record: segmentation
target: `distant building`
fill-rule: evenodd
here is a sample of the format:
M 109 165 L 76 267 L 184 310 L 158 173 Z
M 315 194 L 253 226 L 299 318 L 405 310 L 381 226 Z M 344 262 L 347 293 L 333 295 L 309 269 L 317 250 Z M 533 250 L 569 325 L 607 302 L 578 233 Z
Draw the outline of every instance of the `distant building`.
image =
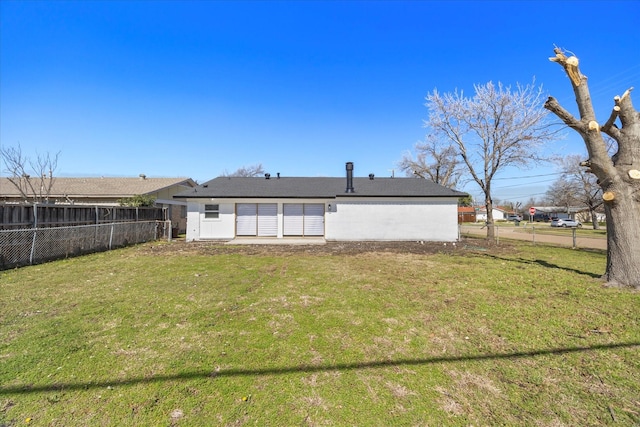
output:
M 509 214 L 509 212 L 506 208 L 494 207 L 492 211 L 494 221 L 501 220 L 506 220 Z M 481 207 L 476 210 L 476 221 L 487 221 L 487 212 L 485 207 Z
M 191 178 L 149 178 L 144 175 L 134 178 L 112 178 L 108 177 L 94 178 L 77 178 L 55 177 L 48 197 L 47 204 L 115 206 L 119 205 L 119 199 L 141 195 L 155 197 L 155 206 L 167 209 L 167 219 L 172 220 L 172 226 L 182 233 L 186 232 L 186 210 L 187 202 L 172 198 L 176 194 L 198 185 Z M 24 198 L 12 182 L 7 177 L 0 177 L 0 203 L 28 203 L 32 201 Z

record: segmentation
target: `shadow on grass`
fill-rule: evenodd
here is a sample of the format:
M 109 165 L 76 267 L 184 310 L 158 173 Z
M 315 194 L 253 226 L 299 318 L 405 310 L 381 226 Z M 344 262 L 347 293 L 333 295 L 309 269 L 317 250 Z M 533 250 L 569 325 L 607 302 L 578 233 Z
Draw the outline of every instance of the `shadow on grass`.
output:
M 523 264 L 536 265 L 541 266 L 545 268 L 558 269 L 578 274 L 589 276 L 589 277 L 598 279 L 602 277 L 602 275 L 592 273 L 569 267 L 563 266 L 557 264 L 551 263 L 545 260 L 538 259 L 534 260 L 530 260 L 521 258 L 514 258 L 502 257 L 490 254 L 485 254 L 484 256 L 497 260 L 503 261 L 514 262 L 518 262 Z
M 532 262 L 546 268 L 553 268 L 560 269 L 571 272 L 588 276 L 594 278 L 598 279 L 602 277 L 602 274 L 596 274 L 579 270 L 577 269 L 561 266 L 548 262 L 544 260 L 534 260 Z
M 83 390 L 96 389 L 117 386 L 127 386 L 139 384 L 147 384 L 167 381 L 188 380 L 202 378 L 210 378 L 244 376 L 258 376 L 281 375 L 295 373 L 309 373 L 327 371 L 348 371 L 362 369 L 372 369 L 399 366 L 407 366 L 474 361 L 513 359 L 551 355 L 560 355 L 573 353 L 624 348 L 640 347 L 640 341 L 636 342 L 605 344 L 579 347 L 569 347 L 521 352 L 467 356 L 455 356 L 377 361 L 357 363 L 346 363 L 330 365 L 306 365 L 257 369 L 230 369 L 217 371 L 203 370 L 148 377 L 142 377 L 111 381 L 63 383 L 59 383 L 48 385 L 38 385 L 7 387 L 0 387 L 0 395 L 25 394 L 44 392 Z

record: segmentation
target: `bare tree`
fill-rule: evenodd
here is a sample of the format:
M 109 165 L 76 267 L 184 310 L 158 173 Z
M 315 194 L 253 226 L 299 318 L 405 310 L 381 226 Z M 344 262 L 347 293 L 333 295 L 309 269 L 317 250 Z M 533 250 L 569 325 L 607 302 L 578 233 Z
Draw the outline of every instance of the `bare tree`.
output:
M 549 188 L 545 194 L 545 198 L 546 204 L 560 208 L 565 209 L 568 214 L 569 211 L 569 207 L 576 204 L 576 195 L 578 190 L 574 182 L 569 182 L 564 176 L 560 176 Z
M 581 158 L 579 155 L 570 155 L 558 160 L 562 169 L 562 174 L 558 180 L 553 184 L 547 194 L 547 196 L 555 206 L 575 206 L 587 208 L 594 229 L 599 229 L 599 224 L 597 218 L 597 211 L 603 204 L 601 188 L 597 184 L 596 176 L 587 172 L 585 168 L 579 166 Z
M 606 270 L 604 276 L 610 286 L 632 286 L 640 289 L 640 114 L 633 106 L 631 99 L 631 88 L 625 91 L 622 96 L 613 97 L 614 104 L 609 118 L 602 125 L 597 121 L 591 99 L 586 77 L 579 71 L 579 60 L 575 55 L 567 56 L 562 49 L 556 48 L 550 60 L 562 66 L 570 81 L 575 95 L 580 117 L 576 118 L 559 104 L 555 98 L 549 97 L 545 104 L 546 108 L 560 118 L 566 125 L 580 134 L 586 146 L 589 158 L 580 164 L 595 175 L 602 192 L 606 216 L 608 249 Z M 618 148 L 614 155 L 610 154 L 603 133 L 615 140 Z
M 233 177 L 255 177 L 264 174 L 264 169 L 262 163 L 247 166 L 243 166 L 239 168 L 235 171 L 231 173 L 225 172 L 220 176 Z
M 54 155 L 49 153 L 43 154 L 38 154 L 33 160 L 23 154 L 20 145 L 16 147 L 4 147 L 0 148 L 0 155 L 5 165 L 5 170 L 8 174 L 7 178 L 15 187 L 19 192 L 24 202 L 41 203 L 47 203 L 54 183 L 54 172 L 56 169 L 59 156 L 59 152 Z
M 415 159 L 410 152 L 404 154 L 402 159 L 398 164 L 399 168 L 408 176 L 416 175 L 422 178 L 429 179 L 439 184 L 449 188 L 455 189 L 462 174 L 460 166 L 460 161 L 454 148 L 449 142 L 444 142 L 432 135 L 428 135 L 425 141 L 416 143 L 414 147 L 416 154 Z
M 487 213 L 487 238 L 495 237 L 493 214 L 492 181 L 496 174 L 505 168 L 512 166 L 525 167 L 534 162 L 542 160 L 539 149 L 542 144 L 553 139 L 555 132 L 551 130 L 546 121 L 547 112 L 542 108 L 542 89 L 535 87 L 533 83 L 525 86 L 517 85 L 516 90 L 489 82 L 484 85 L 474 85 L 475 93 L 472 99 L 465 97 L 462 92 L 447 93 L 442 95 L 435 90 L 426 97 L 430 114 L 424 125 L 436 136 L 448 140 L 474 181 L 480 186 L 485 198 L 484 202 Z

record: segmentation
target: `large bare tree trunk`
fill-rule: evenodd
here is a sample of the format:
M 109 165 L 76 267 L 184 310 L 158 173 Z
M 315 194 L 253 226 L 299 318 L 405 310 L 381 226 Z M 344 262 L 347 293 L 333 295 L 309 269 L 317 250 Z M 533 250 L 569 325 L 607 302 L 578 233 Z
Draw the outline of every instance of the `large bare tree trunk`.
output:
M 583 164 L 598 177 L 598 184 L 602 188 L 606 215 L 608 248 L 606 271 L 604 277 L 610 286 L 631 286 L 640 289 L 640 114 L 633 107 L 630 94 L 632 87 L 621 96 L 615 96 L 611 115 L 602 126 L 596 120 L 587 83 L 587 77 L 581 74 L 578 67 L 578 60 L 575 56 L 567 57 L 561 49 L 555 49 L 556 57 L 549 58 L 563 67 L 571 81 L 580 113 L 580 119 L 575 118 L 552 97 L 547 100 L 545 107 L 556 115 L 566 124 L 580 134 L 584 141 L 590 158 Z M 602 131 L 618 142 L 618 151 L 614 155 L 609 155 Z M 621 128 L 615 124 L 619 118 Z

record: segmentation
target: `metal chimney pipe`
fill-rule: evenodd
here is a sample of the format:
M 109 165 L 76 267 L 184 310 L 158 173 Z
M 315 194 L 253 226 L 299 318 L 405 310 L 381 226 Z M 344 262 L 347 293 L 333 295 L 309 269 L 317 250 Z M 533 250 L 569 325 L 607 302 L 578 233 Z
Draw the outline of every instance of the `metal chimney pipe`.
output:
M 345 193 L 354 193 L 353 182 L 353 171 L 354 167 L 353 162 L 347 162 L 346 165 L 346 176 L 347 182 L 346 189 Z

